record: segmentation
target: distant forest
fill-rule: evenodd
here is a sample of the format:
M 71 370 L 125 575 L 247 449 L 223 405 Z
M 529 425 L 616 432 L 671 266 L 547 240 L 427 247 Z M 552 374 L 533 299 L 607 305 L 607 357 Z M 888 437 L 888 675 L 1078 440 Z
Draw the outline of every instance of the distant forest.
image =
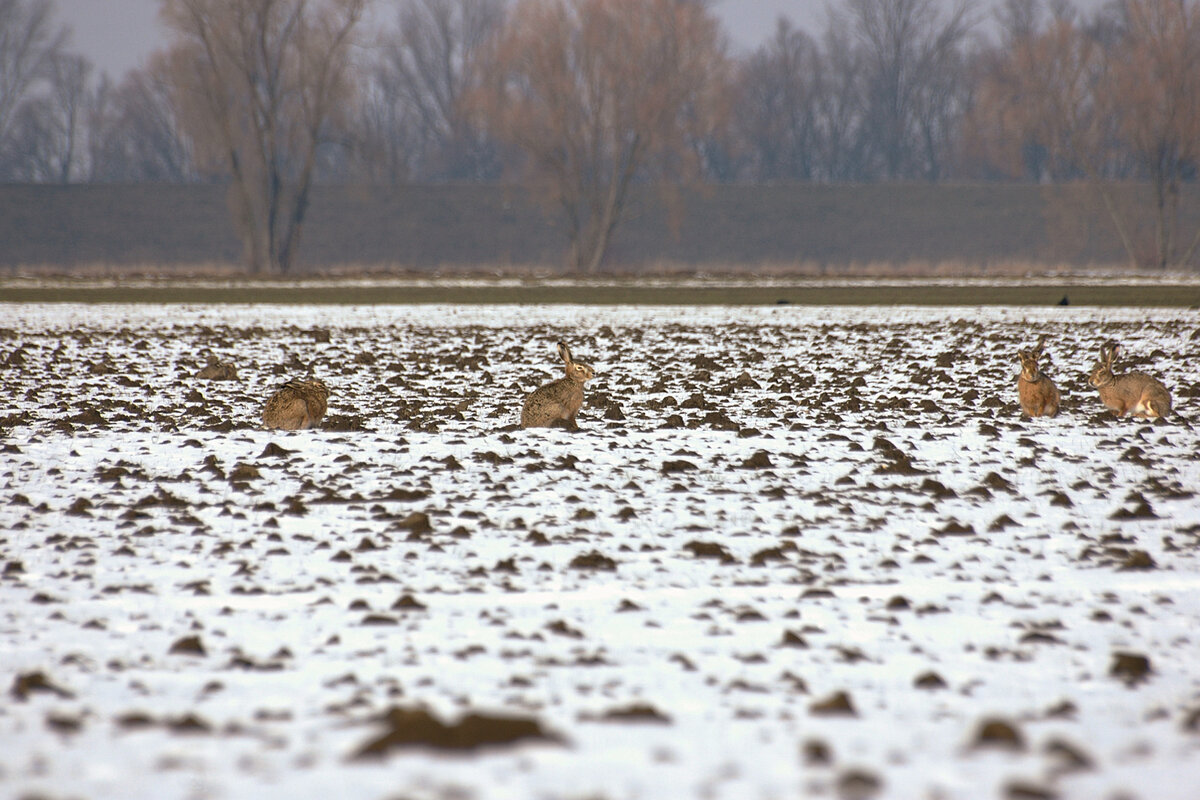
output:
M 6 0 L 0 6 L 0 182 L 53 184 L 228 184 L 228 203 L 243 262 L 254 272 L 286 272 L 295 259 L 313 186 L 354 184 L 393 188 L 414 185 L 521 184 L 562 220 L 567 266 L 592 271 L 605 259 L 634 187 L 654 187 L 669 219 L 680 189 L 702 185 L 965 183 L 1078 184 L 1105 215 L 1127 261 L 1134 267 L 1192 266 L 1200 238 L 1190 200 L 1200 158 L 1200 4 L 1194 0 L 1117 0 L 1087 15 L 1067 0 L 832 0 L 826 29 L 814 37 L 781 17 L 774 33 L 749 54 L 735 56 L 707 0 L 409 0 L 391 3 L 387 25 L 366 29 L 364 0 L 162 0 L 161 14 L 172 38 L 145 66 L 114 80 L 69 50 L 52 0 Z

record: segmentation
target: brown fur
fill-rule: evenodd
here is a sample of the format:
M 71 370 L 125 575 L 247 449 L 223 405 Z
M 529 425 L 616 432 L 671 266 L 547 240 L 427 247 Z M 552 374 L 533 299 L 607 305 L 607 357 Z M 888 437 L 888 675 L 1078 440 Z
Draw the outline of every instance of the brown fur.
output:
M 1100 360 L 1094 365 L 1088 382 L 1098 390 L 1101 401 L 1119 417 L 1128 414 L 1149 418 L 1164 417 L 1172 411 L 1172 398 L 1165 386 L 1155 378 L 1142 372 L 1131 372 L 1117 375 L 1112 372 L 1113 362 L 1120 352 L 1120 346 L 1114 342 L 1100 346 Z
M 1054 416 L 1059 412 L 1061 393 L 1053 381 L 1041 372 L 1040 361 L 1043 352 L 1044 336 L 1032 350 L 1018 350 L 1018 356 L 1022 367 L 1018 382 L 1018 394 L 1022 409 L 1029 417 Z
M 196 376 L 198 379 L 211 380 L 237 380 L 237 373 L 236 366 L 229 362 L 221 361 L 214 355 L 210 353 L 207 357 L 207 361 L 206 366 L 200 369 Z
M 321 379 L 291 379 L 280 388 L 267 400 L 263 413 L 263 426 L 269 429 L 299 430 L 314 427 L 319 424 L 326 412 L 330 391 Z
M 558 352 L 564 362 L 565 376 L 542 386 L 533 391 L 524 402 L 521 415 L 521 428 L 540 427 L 565 427 L 572 430 L 577 428 L 576 416 L 583 403 L 584 395 L 583 390 L 585 382 L 595 376 L 592 366 L 574 361 L 566 343 L 558 342 Z

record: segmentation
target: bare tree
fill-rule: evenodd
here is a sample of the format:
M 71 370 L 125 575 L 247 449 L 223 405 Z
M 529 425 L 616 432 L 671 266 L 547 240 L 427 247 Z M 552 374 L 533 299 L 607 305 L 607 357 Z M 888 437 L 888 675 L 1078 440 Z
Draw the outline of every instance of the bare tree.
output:
M 1023 173 L 1047 180 L 1085 179 L 1103 207 L 1132 267 L 1190 262 L 1200 242 L 1200 232 L 1185 243 L 1180 234 L 1181 190 L 1200 167 L 1200 11 L 1192 0 L 1124 0 L 1085 24 L 1063 3 L 1043 27 L 1039 19 L 1009 27 L 1009 39 L 990 56 L 968 130 L 973 149 L 1012 176 Z M 1138 185 L 1120 181 L 1144 181 L 1150 197 L 1140 198 Z
M 421 155 L 421 137 L 415 113 L 406 105 L 400 87 L 386 63 L 374 63 L 369 67 L 362 90 L 359 112 L 353 124 L 352 135 L 354 145 L 352 151 L 356 174 L 366 182 L 383 185 L 396 185 L 414 180 L 423 170 Z
M 396 141 L 406 149 L 420 179 L 437 181 L 454 180 L 482 181 L 497 178 L 500 168 L 496 143 L 472 122 L 464 101 L 473 92 L 481 76 L 480 61 L 486 45 L 504 22 L 505 0 L 409 0 L 399 8 L 396 31 L 384 39 L 383 56 L 374 76 L 380 97 L 392 103 Z
M 168 55 L 168 69 L 184 128 L 193 142 L 198 163 L 208 168 L 227 172 L 231 179 L 230 202 L 248 268 L 254 272 L 287 272 L 293 265 L 307 208 L 320 145 L 334 139 L 334 130 L 345 122 L 354 107 L 353 34 L 364 13 L 365 0 L 164 0 L 163 17 L 177 38 Z
M 694 170 L 695 126 L 720 105 L 715 95 L 725 87 L 724 43 L 718 24 L 703 2 L 677 0 L 525 0 L 514 10 L 496 47 L 479 108 L 490 130 L 525 154 L 528 182 L 564 215 L 570 241 L 568 264 L 573 268 L 592 272 L 600 266 L 626 205 L 629 188 L 639 170 L 653 171 L 660 180 L 672 173 L 680 177 Z
M 1062 181 L 1105 172 L 1100 152 L 1103 124 L 1096 107 L 1094 89 L 1103 79 L 1105 69 L 1100 44 L 1077 23 L 1073 14 L 1062 14 L 1046 21 L 1021 0 L 1013 0 L 1002 16 L 1002 38 L 998 45 L 980 60 L 982 74 L 967 124 L 968 148 L 1006 177 L 1023 177 L 1040 181 Z
M 85 146 L 89 108 L 94 97 L 90 84 L 91 64 L 81 56 L 57 54 L 52 61 L 46 78 L 46 91 L 28 99 L 18 107 L 10 134 L 12 178 L 33 182 L 52 182 L 66 184 L 86 177 L 88 152 Z
M 823 58 L 815 41 L 782 17 L 778 20 L 775 34 L 743 63 L 738 79 L 736 94 L 739 99 L 733 121 L 751 161 L 751 178 L 760 182 L 814 179 L 819 171 L 817 141 L 819 118 L 819 93 Z
M 1040 26 L 1041 7 L 1037 0 L 1002 0 L 994 12 L 994 16 L 999 27 L 1002 43 L 1011 43 L 1032 35 Z
M 969 175 L 991 179 L 1008 179 L 1025 178 L 1037 181 L 1047 178 L 1046 148 L 1026 121 L 1027 103 L 1021 102 L 1022 82 L 1019 60 L 1043 28 L 1040 0 L 1004 0 L 994 12 L 999 38 L 996 46 L 980 54 L 975 64 L 979 77 L 973 102 L 965 117 L 963 133 L 963 157 Z
M 51 0 L 0 0 L 0 159 L 13 154 L 9 138 L 17 111 L 39 81 L 47 77 L 54 61 L 61 51 L 67 36 L 66 28 L 53 23 L 54 6 Z
M 105 78 L 97 87 L 89 121 L 90 179 L 97 182 L 189 182 L 197 179 L 190 141 L 182 131 L 166 74 L 166 59 L 163 53 L 152 55 L 146 66 L 129 71 L 119 85 L 113 86 Z
M 862 51 L 867 83 L 867 128 L 872 134 L 872 151 L 885 178 L 892 179 L 911 177 L 938 178 L 942 168 L 938 155 L 944 152 L 948 121 L 962 111 L 963 50 L 974 24 L 974 0 L 957 0 L 944 17 L 936 0 L 846 0 L 846 10 Z
M 1096 89 L 1111 80 L 1108 70 L 1112 66 L 1099 39 L 1076 21 L 1074 14 L 1058 14 L 1043 29 L 1019 29 L 992 62 L 980 88 L 976 109 L 983 123 L 973 123 L 972 130 L 984 129 L 989 123 L 998 123 L 1002 149 L 1004 137 L 1020 146 L 1020 151 L 1009 150 L 1001 156 L 1010 168 L 1036 169 L 1036 178 L 1058 181 L 1086 178 L 1095 189 L 1108 214 L 1117 235 L 1133 263 L 1133 242 L 1126 219 L 1120 212 L 1110 180 L 1120 174 L 1114 167 L 1113 121 L 1099 104 Z
M 1160 268 L 1190 261 L 1200 241 L 1200 229 L 1186 245 L 1179 242 L 1179 217 L 1182 183 L 1193 178 L 1200 167 L 1200 10 L 1195 2 L 1180 0 L 1125 0 L 1120 7 L 1123 22 L 1118 40 L 1106 51 L 1110 59 L 1110 81 L 1100 88 L 1102 114 L 1117 121 L 1116 131 L 1121 143 L 1137 160 L 1139 176 L 1149 180 L 1153 215 L 1152 246 L 1144 260 Z
M 831 20 L 822 40 L 823 56 L 816 99 L 819 106 L 817 118 L 818 131 L 816 140 L 824 178 L 831 181 L 863 180 L 875 177 L 866 164 L 868 143 L 866 111 L 868 103 L 866 59 L 861 49 L 854 46 L 851 32 L 843 20 L 836 17 Z

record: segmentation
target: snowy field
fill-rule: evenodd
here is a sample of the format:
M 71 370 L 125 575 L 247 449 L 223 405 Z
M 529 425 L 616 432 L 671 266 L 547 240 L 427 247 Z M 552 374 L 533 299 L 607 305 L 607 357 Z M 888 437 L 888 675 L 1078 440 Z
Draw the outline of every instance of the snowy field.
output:
M 595 798 L 839 798 L 1193 800 L 1200 789 L 1200 368 L 1200 313 L 1141 309 L 883 308 L 331 307 L 0 305 L 0 796 L 19 798 Z M 1173 392 L 1177 415 L 1155 424 L 1111 417 L 1084 380 L 1102 342 L 1112 337 L 1126 346 L 1125 366 L 1157 374 Z M 576 432 L 516 430 L 522 396 L 561 371 L 554 355 L 560 337 L 597 370 Z M 272 387 L 312 367 L 333 388 L 324 428 L 295 434 L 259 430 L 262 403 Z M 1023 419 L 1016 400 L 1017 350 L 1042 334 L 1065 405 L 1057 419 Z M 238 366 L 236 381 L 197 380 L 209 352 Z

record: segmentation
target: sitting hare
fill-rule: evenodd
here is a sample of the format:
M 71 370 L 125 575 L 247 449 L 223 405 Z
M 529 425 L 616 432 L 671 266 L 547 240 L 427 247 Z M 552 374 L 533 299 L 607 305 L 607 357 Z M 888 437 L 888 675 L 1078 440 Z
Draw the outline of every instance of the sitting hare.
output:
M 1129 414 L 1150 418 L 1167 416 L 1172 410 L 1172 399 L 1170 393 L 1160 381 L 1144 373 L 1136 372 L 1114 375 L 1112 368 L 1113 361 L 1120 353 L 1121 348 L 1116 342 L 1101 345 L 1100 359 L 1092 369 L 1089 379 L 1090 386 L 1097 387 L 1101 401 L 1118 416 Z
M 300 430 L 316 426 L 325 415 L 330 390 L 322 380 L 315 378 L 289 380 L 267 400 L 263 413 L 263 426 L 270 429 Z
M 221 381 L 226 380 L 237 380 L 237 368 L 232 362 L 222 361 L 214 354 L 210 352 L 207 356 L 207 364 L 196 373 L 196 379 Z
M 1044 337 L 1040 337 L 1036 346 L 1031 350 L 1022 349 L 1017 352 L 1021 365 L 1021 371 L 1018 381 L 1018 392 L 1021 408 L 1029 417 L 1054 416 L 1058 413 L 1060 402 L 1060 391 L 1052 380 L 1042 373 L 1039 364 L 1043 351 Z
M 570 430 L 577 430 L 576 416 L 583 402 L 584 383 L 596 374 L 591 366 L 573 361 L 570 350 L 565 343 L 559 342 L 557 346 L 559 354 L 565 364 L 565 376 L 537 388 L 525 399 L 521 415 L 521 427 L 565 427 Z

